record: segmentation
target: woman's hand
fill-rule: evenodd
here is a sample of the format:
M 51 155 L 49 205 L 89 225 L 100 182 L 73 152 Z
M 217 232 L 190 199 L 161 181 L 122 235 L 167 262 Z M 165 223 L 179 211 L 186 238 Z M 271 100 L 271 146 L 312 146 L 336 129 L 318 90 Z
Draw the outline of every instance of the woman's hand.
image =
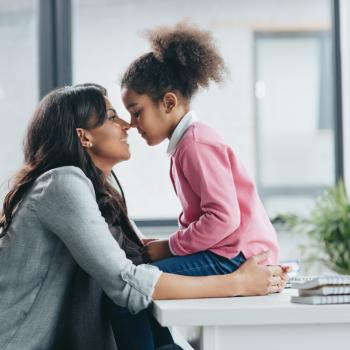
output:
M 197 277 L 184 276 L 166 273 L 162 273 L 155 287 L 153 295 L 153 299 L 179 299 L 198 298 L 221 297 L 243 296 L 266 295 L 266 294 L 279 292 L 283 290 L 287 276 L 288 269 L 280 266 L 263 266 L 262 264 L 270 253 L 266 252 L 248 259 L 237 271 L 224 275 L 217 275 Z M 156 241 L 149 244 L 154 244 L 160 241 Z
M 168 240 L 153 240 L 147 243 L 146 243 L 142 250 L 142 256 L 145 262 L 151 262 L 163 259 L 172 256 L 172 254 L 169 248 L 169 244 Z
M 239 281 L 240 289 L 239 295 L 246 296 L 259 295 L 263 295 L 280 292 L 284 289 L 287 278 L 287 274 L 289 270 L 289 267 L 283 267 L 279 265 L 275 266 L 276 265 L 265 266 L 258 264 L 266 260 L 270 252 L 265 252 L 250 258 L 235 272 Z M 235 279 L 235 290 L 237 287 L 237 282 Z

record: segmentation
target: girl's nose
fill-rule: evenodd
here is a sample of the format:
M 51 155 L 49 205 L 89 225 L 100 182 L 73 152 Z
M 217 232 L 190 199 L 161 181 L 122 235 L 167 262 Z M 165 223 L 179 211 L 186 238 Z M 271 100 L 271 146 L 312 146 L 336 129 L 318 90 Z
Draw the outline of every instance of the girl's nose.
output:
M 137 119 L 135 117 L 131 117 L 131 120 L 129 125 L 131 125 L 129 126 L 133 128 L 137 127 Z

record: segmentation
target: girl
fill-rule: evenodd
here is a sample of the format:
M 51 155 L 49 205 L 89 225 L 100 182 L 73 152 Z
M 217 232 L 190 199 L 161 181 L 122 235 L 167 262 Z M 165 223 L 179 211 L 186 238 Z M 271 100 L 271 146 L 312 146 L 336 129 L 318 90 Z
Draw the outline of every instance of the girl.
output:
M 255 186 L 233 151 L 214 130 L 199 121 L 191 107 L 191 99 L 200 87 L 207 87 L 211 81 L 220 82 L 224 76 L 225 68 L 223 60 L 216 50 L 210 34 L 186 23 L 181 23 L 173 27 L 160 27 L 147 33 L 153 50 L 135 60 L 129 67 L 123 77 L 121 85 L 123 101 L 131 116 L 131 126 L 136 127 L 149 146 L 156 145 L 169 138 L 168 154 L 170 158 L 170 176 L 176 193 L 182 205 L 182 211 L 179 217 L 180 228 L 166 240 L 153 240 L 144 247 L 144 257 L 162 270 L 187 275 L 201 275 L 220 274 L 234 271 L 246 259 L 263 250 L 270 250 L 271 254 L 265 263 L 274 264 L 278 261 L 278 248 L 276 235 L 257 193 Z
M 210 34 L 181 22 L 173 28 L 161 27 L 147 33 L 153 50 L 135 60 L 129 67 L 123 77 L 121 85 L 123 102 L 131 115 L 131 126 L 136 127 L 140 134 L 151 147 L 169 138 L 168 154 L 170 158 L 170 175 L 176 193 L 182 205 L 182 211 L 179 217 L 180 228 L 166 240 L 154 240 L 147 242 L 143 250 L 143 258 L 163 271 L 184 275 L 201 276 L 226 274 L 237 270 L 246 259 L 266 249 L 271 252 L 264 264 L 276 264 L 278 257 L 278 249 L 276 235 L 257 193 L 254 185 L 234 153 L 212 129 L 197 120 L 195 113 L 191 109 L 191 99 L 200 87 L 207 87 L 210 81 L 220 82 L 224 76 L 225 68 L 223 61 L 215 48 Z M 124 340 L 126 345 L 132 343 L 135 338 L 147 338 L 142 323 L 133 316 L 116 308 L 112 308 L 113 322 L 116 328 L 124 331 L 120 335 Z M 128 324 L 128 329 L 122 326 Z
M 129 125 L 118 117 L 110 102 L 96 86 L 63 87 L 50 93 L 40 102 L 31 122 L 26 137 L 23 166 L 13 180 L 11 188 L 5 199 L 0 219 L 0 348 L 6 350 L 60 349 L 89 350 L 96 349 L 115 350 L 116 346 L 104 304 L 104 291 L 112 302 L 128 309 L 132 313 L 143 313 L 154 299 L 170 299 L 264 294 L 281 291 L 284 275 L 279 267 L 262 267 L 257 264 L 264 258 L 264 254 L 248 260 L 239 271 L 225 276 L 199 277 L 189 277 L 162 273 L 157 267 L 141 264 L 136 266 L 128 259 L 115 238 L 127 238 L 132 247 L 139 244 L 128 218 L 126 208 L 120 194 L 114 189 L 110 179 L 113 165 L 129 159 L 130 153 L 127 141 Z M 162 342 L 151 343 L 152 348 L 175 349 L 171 337 L 163 332 Z

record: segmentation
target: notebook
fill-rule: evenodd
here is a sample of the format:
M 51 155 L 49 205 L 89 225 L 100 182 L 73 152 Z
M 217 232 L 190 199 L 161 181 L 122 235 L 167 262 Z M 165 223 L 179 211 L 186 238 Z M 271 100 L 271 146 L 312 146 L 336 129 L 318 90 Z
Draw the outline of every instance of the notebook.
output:
M 305 276 L 301 276 L 297 275 L 298 276 L 291 276 L 289 277 L 287 282 L 285 288 L 298 288 L 297 286 L 300 284 L 313 279 L 314 277 Z
M 322 296 L 315 295 L 311 296 L 292 296 L 291 301 L 292 303 L 309 304 L 317 305 L 322 304 L 341 304 L 350 303 L 350 295 L 324 295 Z
M 299 291 L 299 295 L 301 296 L 320 295 L 320 296 L 325 295 L 335 295 L 350 294 L 350 285 L 346 286 L 323 286 L 318 288 L 310 289 L 300 289 Z
M 291 287 L 293 288 L 300 289 L 308 289 L 317 288 L 322 286 L 331 285 L 339 286 L 344 285 L 350 285 L 350 275 L 330 275 L 328 276 L 318 276 L 305 281 L 306 282 L 296 283 L 292 283 Z

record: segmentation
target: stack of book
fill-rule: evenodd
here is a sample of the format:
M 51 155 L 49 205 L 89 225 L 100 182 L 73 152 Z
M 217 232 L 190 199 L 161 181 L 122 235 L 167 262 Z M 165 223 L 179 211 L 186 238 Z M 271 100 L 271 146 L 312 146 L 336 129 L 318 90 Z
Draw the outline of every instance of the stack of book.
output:
M 292 296 L 291 302 L 305 304 L 339 304 L 350 303 L 350 275 L 336 275 L 332 276 L 319 276 L 300 282 L 292 283 L 291 288 L 298 289 L 299 295 L 297 296 Z

